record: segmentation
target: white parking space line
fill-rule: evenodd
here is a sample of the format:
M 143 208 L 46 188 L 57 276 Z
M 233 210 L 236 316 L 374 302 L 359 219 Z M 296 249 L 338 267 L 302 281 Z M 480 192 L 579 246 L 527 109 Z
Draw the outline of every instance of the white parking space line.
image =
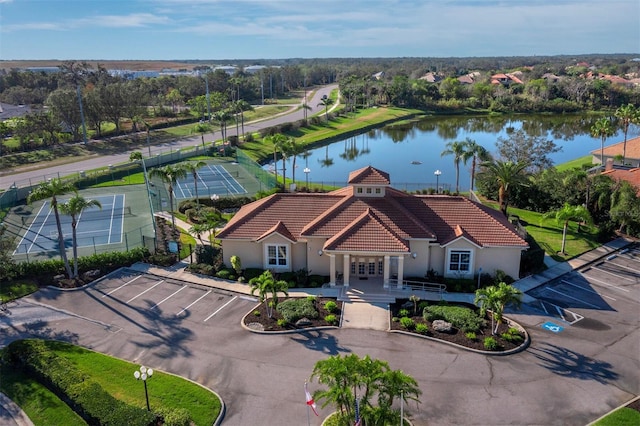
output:
M 639 271 L 637 269 L 629 267 L 628 266 L 615 263 L 612 265 L 614 265 L 621 268 L 626 269 L 637 274 Z M 640 279 L 640 276 L 639 277 Z
M 139 297 L 143 295 L 157 286 L 164 282 L 166 280 L 160 280 L 160 281 L 151 287 L 147 289 L 130 299 L 126 302 L 127 304 Z
M 621 291 L 623 291 L 629 293 L 629 290 L 624 288 L 619 287 L 606 282 L 590 276 L 586 276 L 587 279 L 595 281 L 603 285 L 610 287 L 615 288 Z
M 593 267 L 597 269 L 597 270 L 611 275 L 615 276 L 619 278 L 624 279 L 631 281 L 635 281 L 635 280 L 618 274 L 599 268 L 601 267 L 595 266 Z
M 234 296 L 234 297 L 218 309 L 206 318 L 205 317 L 204 322 L 208 321 L 208 319 L 209 319 L 215 315 L 224 308 L 236 299 L 239 296 Z
M 599 296 L 606 297 L 614 301 L 616 301 L 616 299 L 612 297 L 606 295 L 602 295 L 599 293 L 593 290 L 574 284 L 573 283 L 566 280 L 561 280 L 561 282 L 574 287 L 578 288 L 583 291 L 599 295 Z
M 183 309 L 177 313 L 176 312 L 176 316 L 178 316 L 187 310 L 192 306 L 212 292 L 212 290 L 208 290 L 205 294 L 200 297 Z
M 573 297 L 561 292 L 556 290 L 552 288 L 548 288 L 544 290 L 548 290 L 556 293 L 568 298 L 572 299 L 590 306 L 596 309 L 601 309 L 601 307 L 594 305 L 577 298 Z
M 188 286 L 182 286 L 176 291 L 164 299 L 160 301 L 150 308 L 150 310 L 154 309 L 164 302 L 172 297 L 178 293 L 186 288 L 188 288 Z
M 107 293 L 102 296 L 102 298 L 106 297 L 110 295 L 116 291 L 120 289 L 133 282 L 142 277 L 142 275 L 138 275 L 138 276 L 134 278 L 122 285 Z

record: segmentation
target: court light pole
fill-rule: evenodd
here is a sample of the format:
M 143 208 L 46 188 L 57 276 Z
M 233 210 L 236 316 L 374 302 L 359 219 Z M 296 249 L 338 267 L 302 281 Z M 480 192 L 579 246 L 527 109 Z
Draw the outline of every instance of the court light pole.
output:
M 303 171 L 305 173 L 306 179 L 306 186 L 307 192 L 309 189 L 309 175 L 310 171 L 311 171 L 309 167 L 305 167 Z
M 144 384 L 146 402 L 147 410 L 151 412 L 150 407 L 148 393 L 147 385 L 146 381 L 153 375 L 153 369 L 145 367 L 146 366 L 142 366 L 134 372 L 134 377 L 138 380 L 142 380 Z

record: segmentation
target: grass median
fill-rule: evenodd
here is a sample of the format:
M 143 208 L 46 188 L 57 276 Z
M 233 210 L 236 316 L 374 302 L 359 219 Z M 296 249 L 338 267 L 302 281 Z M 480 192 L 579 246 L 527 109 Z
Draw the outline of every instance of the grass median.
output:
M 63 342 L 47 341 L 46 345 L 59 356 L 69 359 L 81 371 L 95 381 L 116 398 L 134 406 L 146 407 L 143 384 L 135 380 L 133 374 L 140 366 Z M 2 363 L 0 370 L 3 379 L 0 382 L 0 390 L 20 406 L 36 425 L 82 425 L 87 424 L 63 402 L 43 385 L 29 376 Z M 153 411 L 163 408 L 184 409 L 188 411 L 194 425 L 212 425 L 220 413 L 222 405 L 220 400 L 215 394 L 203 387 L 177 376 L 155 371 L 147 384 L 150 405 Z

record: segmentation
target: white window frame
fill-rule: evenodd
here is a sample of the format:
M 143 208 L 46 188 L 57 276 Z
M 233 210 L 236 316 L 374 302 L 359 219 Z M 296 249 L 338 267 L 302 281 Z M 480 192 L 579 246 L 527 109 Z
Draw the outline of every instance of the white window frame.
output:
M 265 269 L 284 270 L 288 270 L 290 267 L 290 245 L 286 244 L 265 244 L 264 248 L 265 262 Z M 271 256 L 269 252 L 270 248 L 274 248 L 275 252 L 275 256 Z M 275 264 L 271 264 L 270 261 L 272 258 L 275 260 Z M 282 250 L 284 250 L 284 255 L 282 254 Z
M 470 249 L 458 248 L 460 249 L 452 249 L 448 250 L 447 255 L 446 262 L 446 268 L 448 275 L 461 275 L 468 276 L 473 274 L 473 260 L 474 250 Z M 468 254 L 468 262 L 463 262 L 460 257 L 456 264 L 459 268 L 460 265 L 467 264 L 469 269 L 465 270 L 457 269 L 452 269 L 452 266 L 454 263 L 452 259 L 454 255 L 463 255 Z

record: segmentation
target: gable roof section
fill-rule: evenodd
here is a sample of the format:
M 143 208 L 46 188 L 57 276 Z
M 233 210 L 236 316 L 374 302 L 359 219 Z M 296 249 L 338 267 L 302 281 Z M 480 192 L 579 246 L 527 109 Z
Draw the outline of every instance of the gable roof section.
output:
M 365 184 L 386 185 L 390 185 L 390 178 L 388 173 L 382 171 L 377 169 L 370 166 L 368 166 L 352 172 L 350 172 L 348 180 L 348 184 Z
M 259 237 L 258 237 L 257 241 L 260 241 L 269 236 L 274 234 L 278 234 L 282 236 L 292 242 L 296 242 L 297 240 L 289 231 L 282 221 L 278 221 L 278 223 Z
M 616 180 L 623 180 L 628 182 L 636 188 L 636 193 L 640 198 L 640 168 L 634 168 L 629 170 L 623 169 L 614 169 L 603 172 L 602 175 L 606 175 Z
M 462 236 L 477 245 L 482 247 L 495 246 L 528 247 L 527 243 L 517 234 L 514 228 L 500 212 L 462 197 L 446 196 L 439 196 L 419 196 L 401 200 L 405 203 L 411 203 L 409 207 L 423 223 L 428 223 L 435 233 L 441 245 L 445 245 Z
M 443 246 L 459 238 L 464 238 L 480 247 L 494 246 L 527 248 L 527 244 L 516 232 L 514 228 L 500 212 L 462 197 L 434 195 L 419 196 L 408 194 L 390 187 L 385 188 L 385 195 L 380 197 L 359 197 L 354 195 L 354 188 L 350 186 L 328 193 L 313 194 L 305 193 L 280 193 L 244 206 L 217 236 L 221 239 L 230 239 L 256 241 L 276 233 L 295 242 L 305 238 L 326 238 L 325 248 L 331 250 L 380 251 L 409 251 L 409 241 L 419 239 L 436 241 Z M 352 173 L 351 178 L 357 181 L 370 180 L 379 183 L 386 182 L 388 174 L 369 167 Z
M 325 242 L 324 250 L 347 251 L 370 251 L 372 246 L 375 246 L 377 251 L 392 252 L 409 252 L 409 246 L 408 242 L 400 237 L 368 208 L 350 224 L 337 234 Z

